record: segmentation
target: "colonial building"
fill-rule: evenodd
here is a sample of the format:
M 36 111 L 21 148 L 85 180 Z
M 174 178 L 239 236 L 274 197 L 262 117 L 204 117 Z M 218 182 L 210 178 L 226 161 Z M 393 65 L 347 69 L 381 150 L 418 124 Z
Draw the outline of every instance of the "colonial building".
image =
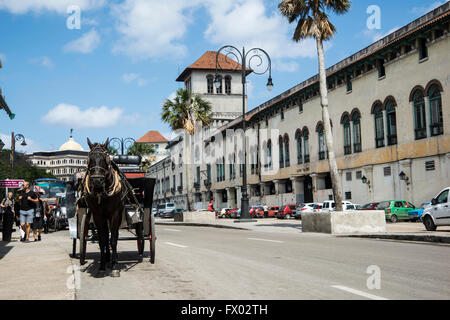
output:
M 68 182 L 72 177 L 74 173 L 82 171 L 86 169 L 88 156 L 88 151 L 84 151 L 80 144 L 77 143 L 71 136 L 68 141 L 63 144 L 57 151 L 39 151 L 27 156 L 29 161 L 33 165 L 39 168 L 44 169 L 48 172 L 53 174 L 57 178 Z
M 150 131 L 146 133 L 146 134 L 136 141 L 137 143 L 149 145 L 153 146 L 155 150 L 155 153 L 147 156 L 145 160 L 147 160 L 151 163 L 155 163 L 167 157 L 168 153 L 167 146 L 169 141 L 158 131 Z
M 447 3 L 327 69 L 329 108 L 336 157 L 344 199 L 361 204 L 375 201 L 402 199 L 418 205 L 432 199 L 441 189 L 450 185 L 450 115 L 449 40 L 450 2 Z M 332 187 L 328 164 L 319 91 L 319 79 L 316 75 L 246 113 L 248 143 L 247 148 L 247 169 L 250 204 L 281 205 L 332 199 Z M 178 143 L 171 146 L 167 164 L 176 162 L 168 166 L 159 165 L 151 168 L 149 174 L 178 190 L 180 178 L 184 181 L 179 195 L 192 195 L 197 207 L 205 207 L 209 198 L 213 197 L 216 208 L 240 206 L 242 179 L 242 146 L 235 140 L 229 143 L 229 129 L 239 129 L 243 118 L 238 118 L 203 136 L 200 145 L 195 141 L 191 152 L 195 160 L 199 148 L 202 160 L 189 166 L 192 184 L 187 194 L 185 178 L 172 173 L 177 170 L 176 154 L 183 156 Z M 155 199 L 161 201 L 173 200 L 156 188 Z M 203 73 L 203 83 L 207 82 Z

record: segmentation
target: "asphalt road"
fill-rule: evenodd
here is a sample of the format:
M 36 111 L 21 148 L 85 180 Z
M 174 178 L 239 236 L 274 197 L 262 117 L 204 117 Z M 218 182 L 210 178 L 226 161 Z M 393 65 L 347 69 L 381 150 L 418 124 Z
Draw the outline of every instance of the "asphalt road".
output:
M 167 226 L 157 225 L 157 238 L 156 264 L 148 263 L 148 255 L 142 263 L 137 262 L 136 241 L 119 241 L 120 278 L 98 277 L 99 246 L 95 243 L 88 243 L 88 263 L 80 267 L 80 271 L 75 273 L 77 282 L 76 299 L 196 299 L 267 300 L 336 299 L 341 300 L 358 299 L 450 299 L 450 245 L 445 245 L 347 238 L 336 238 L 330 235 L 248 231 L 197 227 Z M 380 269 L 380 289 L 369 289 L 367 285 L 368 278 L 375 275 L 366 273 L 371 265 L 371 271 Z M 60 244 L 68 251 L 72 252 L 67 230 L 52 235 L 61 238 Z M 126 230 L 121 230 L 122 236 L 128 236 Z M 73 265 L 78 265 L 78 260 L 72 259 Z M 372 285 L 378 282 L 369 281 Z

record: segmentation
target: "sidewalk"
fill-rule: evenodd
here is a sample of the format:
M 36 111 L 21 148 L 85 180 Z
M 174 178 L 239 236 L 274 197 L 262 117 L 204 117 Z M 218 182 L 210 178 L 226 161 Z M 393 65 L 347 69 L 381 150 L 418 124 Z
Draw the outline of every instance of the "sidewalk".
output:
M 445 243 L 450 243 L 450 227 L 438 227 L 437 231 L 433 232 L 426 231 L 425 226 L 419 222 L 402 222 L 400 223 L 387 223 L 387 232 L 376 234 L 364 234 L 336 235 L 339 237 L 357 237 L 366 238 L 387 239 L 413 241 L 419 241 Z M 236 223 L 234 219 L 216 219 L 215 223 L 205 224 L 174 222 L 173 219 L 164 219 L 156 218 L 156 225 L 182 225 L 202 227 L 209 227 L 226 228 L 250 230 L 261 232 L 302 233 L 301 220 L 282 220 L 273 218 L 265 219 L 259 219 L 254 222 L 244 223 Z
M 15 300 L 27 299 L 34 300 L 73 300 L 75 296 L 75 291 L 68 288 L 67 282 L 71 280 L 72 264 L 67 251 L 58 243 L 57 238 L 52 236 L 52 234 L 42 234 L 42 241 L 38 242 L 23 243 L 19 241 L 19 232 L 15 231 L 11 242 L 0 242 L 0 299 Z

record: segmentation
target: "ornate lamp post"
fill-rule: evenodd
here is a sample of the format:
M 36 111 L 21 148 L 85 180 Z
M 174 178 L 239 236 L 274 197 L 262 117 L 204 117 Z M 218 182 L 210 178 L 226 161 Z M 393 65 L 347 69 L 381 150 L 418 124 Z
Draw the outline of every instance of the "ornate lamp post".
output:
M 131 138 L 110 138 L 108 147 L 109 146 L 113 146 L 115 148 L 117 145 L 117 150 L 121 149 L 121 154 L 119 155 L 124 155 L 124 151 L 126 148 L 127 152 L 129 148 L 135 143 L 136 143 L 135 139 Z
M 25 146 L 27 145 L 25 139 L 25 137 L 21 134 L 19 134 L 15 135 L 14 132 L 12 132 L 11 137 L 11 179 L 14 179 L 15 163 L 15 143 L 21 141 L 22 141 L 21 146 Z
M 258 75 L 262 75 L 268 72 L 269 76 L 267 84 L 268 91 L 272 91 L 273 87 L 273 83 L 271 75 L 271 60 L 267 52 L 259 48 L 254 48 L 246 52 L 244 47 L 240 52 L 235 46 L 226 45 L 217 52 L 216 59 L 216 73 L 214 81 L 217 88 L 220 88 L 222 81 L 218 73 L 219 69 L 220 71 L 224 70 L 220 64 L 219 56 L 224 51 L 225 61 L 233 60 L 239 63 L 241 67 L 242 87 L 242 121 L 244 138 L 243 143 L 244 164 L 243 165 L 243 181 L 241 203 L 241 211 L 240 222 L 247 222 L 252 221 L 249 212 L 249 201 L 247 189 L 247 166 L 246 131 L 246 124 L 245 117 L 246 111 L 245 107 L 246 97 L 246 78 L 250 71 Z M 234 56 L 234 59 L 229 58 Z M 246 68 L 248 64 L 249 69 Z

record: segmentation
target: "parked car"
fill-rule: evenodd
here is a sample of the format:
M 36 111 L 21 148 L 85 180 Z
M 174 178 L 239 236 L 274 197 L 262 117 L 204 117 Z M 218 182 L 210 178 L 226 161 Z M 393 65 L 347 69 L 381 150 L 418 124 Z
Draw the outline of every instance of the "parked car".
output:
M 255 206 L 251 206 L 249 210 L 249 213 L 252 218 L 256 218 L 258 217 L 263 218 L 264 216 L 264 207 L 259 205 Z M 258 215 L 257 211 L 260 210 L 262 210 L 262 216 L 260 212 Z
M 254 214 L 253 216 L 252 214 L 252 217 L 257 218 L 265 218 L 267 216 L 266 213 L 263 208 L 257 208 Z
M 379 202 L 370 202 L 372 203 L 368 203 L 362 206 L 360 210 L 365 210 L 363 211 L 370 210 L 377 210 L 377 205 L 378 207 Z
M 175 210 L 175 204 L 173 203 L 164 203 L 157 206 L 157 216 L 161 216 L 160 217 L 165 213 L 172 211 L 174 208 Z
M 384 210 L 386 219 L 394 223 L 402 220 L 404 221 L 408 221 L 411 219 L 409 215 L 409 211 L 416 209 L 416 207 L 410 203 L 406 201 L 400 200 L 391 200 L 385 201 L 379 203 L 376 210 Z
M 431 202 L 425 202 L 420 205 L 419 208 L 417 208 L 408 212 L 409 215 L 411 220 L 416 221 L 420 221 L 421 219 L 421 217 L 425 208 L 431 205 Z
M 324 201 L 322 205 L 322 211 L 325 212 L 335 211 L 336 210 L 336 206 L 335 201 L 329 200 L 328 201 Z M 346 211 L 351 210 L 355 210 L 355 207 L 351 202 L 347 201 L 342 201 L 343 206 L 343 210 Z
M 277 214 L 280 209 L 280 207 L 278 206 L 272 206 L 270 207 L 269 208 L 268 213 L 268 217 L 276 217 Z
M 363 205 L 357 204 L 353 204 L 354 208 L 354 210 L 361 210 L 362 206 Z
M 230 213 L 230 218 L 235 219 L 239 218 L 240 216 L 241 210 L 237 208 L 233 210 Z
M 161 217 L 162 218 L 174 218 L 175 213 L 179 212 L 183 212 L 183 210 L 179 208 L 175 208 L 170 211 L 168 211 L 162 214 Z
M 286 205 L 281 207 L 277 214 L 277 218 L 280 219 L 289 219 L 295 215 L 296 211 L 296 205 Z
M 152 212 L 153 216 L 156 216 L 157 214 L 157 208 L 156 207 L 152 207 Z
M 422 214 L 422 219 L 423 223 L 428 231 L 435 231 L 438 226 L 450 226 L 450 203 L 449 199 L 450 187 L 447 187 L 439 193 L 436 197 L 431 200 L 431 205 L 425 208 Z
M 295 219 L 301 219 L 302 214 L 305 213 L 309 213 L 320 212 L 322 208 L 322 205 L 318 203 L 309 203 L 305 204 L 302 204 L 297 206 L 295 216 L 294 214 Z
M 233 210 L 233 208 L 224 208 L 218 212 L 217 215 L 218 218 L 227 218 L 227 213 L 231 210 Z

